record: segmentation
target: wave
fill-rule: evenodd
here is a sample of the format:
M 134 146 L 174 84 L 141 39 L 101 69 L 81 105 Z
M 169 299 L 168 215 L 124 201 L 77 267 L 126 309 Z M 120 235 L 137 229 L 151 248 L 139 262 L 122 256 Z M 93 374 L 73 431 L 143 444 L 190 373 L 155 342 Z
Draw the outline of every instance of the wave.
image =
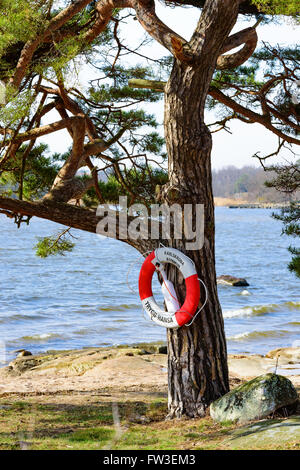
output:
M 93 334 L 95 331 L 94 329 L 90 328 L 83 328 L 73 332 L 74 335 L 82 336 L 89 335 Z
M 123 311 L 128 310 L 141 308 L 141 306 L 136 304 L 119 304 L 121 305 L 114 306 L 100 307 L 99 310 L 102 311 Z
M 281 304 L 268 304 L 255 306 L 251 306 L 243 307 L 238 309 L 226 310 L 222 313 L 224 318 L 231 318 L 238 317 L 262 315 L 279 311 L 290 310 L 300 309 L 300 302 L 288 301 L 290 302 L 285 302 Z
M 31 335 L 21 337 L 16 341 L 20 342 L 21 341 L 30 343 L 33 342 L 38 342 L 47 341 L 50 339 L 58 338 L 62 338 L 62 335 L 57 334 L 53 333 L 45 333 L 41 334 Z
M 7 323 L 22 320 L 22 321 L 27 320 L 40 320 L 44 318 L 44 315 L 34 314 L 15 314 L 10 316 L 2 317 L 0 319 L 0 324 L 5 323 Z
M 227 336 L 227 340 L 232 341 L 256 341 L 261 339 L 264 338 L 264 339 L 269 338 L 280 338 L 288 336 L 292 335 L 291 334 L 291 332 L 286 330 L 268 330 L 266 331 L 259 331 L 245 332 L 241 333 L 228 337 Z

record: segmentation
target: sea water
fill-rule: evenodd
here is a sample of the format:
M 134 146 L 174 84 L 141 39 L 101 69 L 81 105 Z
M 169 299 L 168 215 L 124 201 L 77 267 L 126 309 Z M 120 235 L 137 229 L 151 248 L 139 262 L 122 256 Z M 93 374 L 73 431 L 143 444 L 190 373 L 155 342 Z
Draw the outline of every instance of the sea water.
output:
M 38 237 L 56 234 L 62 227 L 52 222 L 34 218 L 27 227 L 24 223 L 19 230 L 10 219 L 0 214 L 0 359 L 3 363 L 15 356 L 14 350 L 24 348 L 36 353 L 52 349 L 68 349 L 166 340 L 166 331 L 149 320 L 142 311 L 137 289 L 138 275 L 143 259 L 135 249 L 125 243 L 72 229 L 76 244 L 73 252 L 66 255 L 41 259 L 36 256 L 34 249 Z M 281 235 L 282 225 L 271 217 L 272 211 L 267 209 L 233 209 L 217 207 L 216 212 L 216 259 L 217 275 L 228 274 L 248 279 L 249 287 L 217 286 L 223 311 L 229 353 L 264 353 L 277 347 L 300 346 L 300 281 L 286 268 L 291 256 L 286 248 L 294 241 Z M 154 280 L 154 291 L 161 302 L 158 281 Z

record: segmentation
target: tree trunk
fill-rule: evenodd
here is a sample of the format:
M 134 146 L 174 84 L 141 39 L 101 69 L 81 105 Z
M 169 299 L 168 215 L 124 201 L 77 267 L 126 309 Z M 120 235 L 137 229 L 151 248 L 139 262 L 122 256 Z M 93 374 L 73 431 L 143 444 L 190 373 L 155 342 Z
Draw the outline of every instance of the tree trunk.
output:
M 185 240 L 173 240 L 171 245 L 186 253 L 195 263 L 198 274 L 207 286 L 208 300 L 206 305 L 191 325 L 174 330 L 168 330 L 168 374 L 169 396 L 169 417 L 179 417 L 184 414 L 190 417 L 203 416 L 211 402 L 228 392 L 229 388 L 226 345 L 223 318 L 217 292 L 215 267 L 214 216 L 214 206 L 212 190 L 211 161 L 212 137 L 204 122 L 204 107 L 213 69 L 202 70 L 176 62 L 165 91 L 165 132 L 169 163 L 169 182 L 162 190 L 162 200 L 168 204 L 179 203 L 183 208 L 183 204 L 203 204 L 205 225 L 204 232 L 204 245 L 202 249 L 186 251 Z M 179 298 L 183 301 L 185 294 L 184 280 L 174 268 L 170 268 L 169 275 L 176 287 Z M 202 287 L 200 307 L 205 299 L 205 292 Z
M 186 238 L 169 240 L 170 245 L 186 253 L 194 261 L 199 276 L 205 283 L 209 294 L 206 306 L 190 325 L 174 330 L 168 330 L 169 417 L 179 417 L 184 414 L 191 417 L 203 416 L 210 403 L 228 391 L 227 356 L 223 320 L 216 287 L 214 235 L 214 210 L 211 175 L 211 158 L 212 138 L 204 122 L 204 111 L 205 103 L 218 58 L 229 47 L 226 41 L 236 21 L 240 5 L 246 2 L 239 0 L 212 0 L 206 1 L 196 29 L 188 43 L 160 21 L 155 14 L 154 0 L 133 0 L 127 4 L 135 9 L 137 18 L 145 29 L 177 58 L 165 90 L 165 131 L 169 169 L 169 182 L 161 189 L 160 200 L 170 205 L 179 204 L 204 205 L 205 222 L 204 245 L 201 249 L 187 251 Z M 0 198 L 0 206 L 8 216 L 16 214 L 35 215 L 84 230 L 95 232 L 99 218 L 95 212 L 73 207 L 64 203 L 71 195 L 67 195 L 56 200 L 46 200 L 36 203 Z M 76 2 L 51 20 L 49 28 L 42 34 L 24 46 L 11 84 L 17 88 L 24 77 L 30 61 L 36 49 L 49 34 L 50 28 L 54 32 L 83 5 L 90 3 L 83 0 Z M 107 142 L 97 139 L 84 146 L 84 131 L 82 125 L 72 155 L 72 161 L 67 162 L 67 174 L 63 174 L 64 178 L 73 178 L 75 169 L 89 156 L 98 154 L 117 140 L 121 134 L 115 136 Z M 37 138 L 59 128 L 70 126 L 70 121 L 79 123 L 77 115 L 49 126 L 26 132 L 17 138 L 16 143 Z M 111 15 L 112 7 L 118 7 L 113 1 L 108 7 L 99 2 L 99 15 L 88 36 L 100 33 Z M 175 284 L 179 300 L 183 301 L 185 294 L 185 284 L 181 275 L 173 267 L 168 267 L 170 277 Z M 124 240 L 142 252 L 157 247 L 157 240 Z M 200 307 L 206 299 L 202 288 Z M 117 230 L 116 238 L 121 238 Z M 77 167 L 73 169 L 73 160 Z M 223 57 L 222 62 L 228 63 Z M 195 223 L 195 213 L 192 217 Z

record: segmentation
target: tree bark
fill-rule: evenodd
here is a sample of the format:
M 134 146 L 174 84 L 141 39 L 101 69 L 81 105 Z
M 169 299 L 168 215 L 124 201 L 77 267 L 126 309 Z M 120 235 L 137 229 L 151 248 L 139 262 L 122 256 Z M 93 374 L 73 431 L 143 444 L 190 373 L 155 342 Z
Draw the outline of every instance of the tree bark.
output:
M 228 35 L 236 20 L 237 14 L 237 1 L 224 20 L 224 25 L 216 24 L 211 36 L 207 31 L 205 35 L 208 42 L 211 37 L 210 56 L 203 52 L 197 64 L 191 65 L 175 61 L 170 78 L 165 88 L 165 133 L 168 158 L 169 182 L 161 189 L 162 200 L 169 204 L 175 203 L 180 204 L 204 205 L 204 247 L 198 250 L 187 251 L 184 238 L 180 240 L 172 240 L 172 246 L 186 253 L 194 262 L 199 276 L 207 286 L 208 300 L 205 307 L 195 319 L 191 325 L 167 331 L 168 345 L 168 362 L 169 418 L 185 416 L 193 417 L 204 416 L 211 402 L 228 392 L 229 386 L 226 343 L 222 313 L 217 292 L 215 265 L 215 240 L 214 206 L 212 189 L 211 162 L 212 137 L 204 121 L 204 111 L 205 103 L 217 59 Z M 185 294 L 185 284 L 181 275 L 174 268 L 170 268 L 169 277 L 174 282 L 179 300 L 183 302 Z M 201 19 L 190 44 L 197 48 L 197 38 L 203 37 L 203 23 Z M 206 12 L 205 25 L 211 24 L 208 18 L 215 13 L 212 8 Z M 202 290 L 200 306 L 204 303 L 206 293 Z
M 95 210 L 79 207 L 72 204 L 49 199 L 44 199 L 37 201 L 27 201 L 2 197 L 0 194 L 0 213 L 5 214 L 8 218 L 13 218 L 17 215 L 21 215 L 46 219 L 68 227 L 85 231 L 92 233 L 99 233 L 97 230 L 97 225 L 105 216 L 98 216 Z M 136 239 L 129 236 L 124 239 L 124 236 L 120 234 L 120 218 L 121 216 L 119 211 L 112 211 L 111 214 L 115 216 L 116 224 L 116 229 L 115 238 L 124 242 L 134 247 L 142 253 L 158 248 L 160 241 L 167 244 L 167 240 L 156 240 L 152 241 L 147 239 L 138 238 Z M 127 215 L 127 223 L 129 224 L 134 221 L 137 217 Z M 151 218 L 149 217 L 147 221 L 149 234 L 151 231 Z M 162 233 L 162 227 L 159 223 L 158 230 Z
M 251 0 L 241 0 L 239 8 L 239 13 L 249 15 L 259 14 L 260 13 L 256 6 L 252 4 Z M 206 0 L 164 0 L 167 5 L 177 4 L 175 5 L 183 5 L 194 6 L 198 8 L 203 8 Z
M 217 293 L 215 266 L 215 249 L 214 236 L 215 230 L 211 170 L 211 157 L 212 141 L 210 133 L 199 115 L 203 98 L 202 93 L 186 85 L 184 78 L 186 71 L 176 63 L 165 96 L 165 131 L 169 160 L 170 183 L 163 190 L 164 200 L 170 204 L 174 202 L 181 204 L 203 204 L 205 220 L 204 245 L 202 249 L 195 251 L 186 251 L 185 244 L 186 240 L 174 240 L 172 246 L 186 253 L 195 263 L 199 277 L 206 283 L 209 301 L 191 325 L 174 330 L 168 330 L 168 371 L 169 417 L 180 417 L 184 414 L 191 417 L 203 416 L 211 402 L 228 392 L 229 388 L 226 345 L 222 313 Z M 177 293 L 182 303 L 185 294 L 184 281 L 178 273 L 171 270 L 170 277 L 177 288 Z M 181 83 L 185 83 L 184 101 L 180 95 Z M 205 291 L 201 288 L 201 306 L 205 299 Z

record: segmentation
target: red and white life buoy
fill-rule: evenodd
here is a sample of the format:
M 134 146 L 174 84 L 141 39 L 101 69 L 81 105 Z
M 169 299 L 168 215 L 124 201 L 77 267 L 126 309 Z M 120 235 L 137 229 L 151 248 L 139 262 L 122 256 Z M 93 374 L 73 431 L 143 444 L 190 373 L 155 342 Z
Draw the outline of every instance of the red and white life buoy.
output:
M 185 255 L 177 249 L 164 247 L 155 250 L 146 258 L 142 266 L 139 277 L 139 292 L 143 307 L 152 320 L 161 326 L 169 328 L 177 328 L 191 321 L 197 310 L 200 299 L 200 285 L 194 263 Z M 163 268 L 165 263 L 170 263 L 177 267 L 181 272 L 185 280 L 186 286 L 186 297 L 183 305 L 180 308 L 174 289 L 171 291 L 173 284 L 166 280 Z M 168 312 L 161 309 L 155 301 L 152 291 L 152 278 L 156 269 L 160 271 L 162 275 L 169 294 L 169 304 L 173 304 L 173 310 L 169 309 L 167 300 L 165 296 Z

